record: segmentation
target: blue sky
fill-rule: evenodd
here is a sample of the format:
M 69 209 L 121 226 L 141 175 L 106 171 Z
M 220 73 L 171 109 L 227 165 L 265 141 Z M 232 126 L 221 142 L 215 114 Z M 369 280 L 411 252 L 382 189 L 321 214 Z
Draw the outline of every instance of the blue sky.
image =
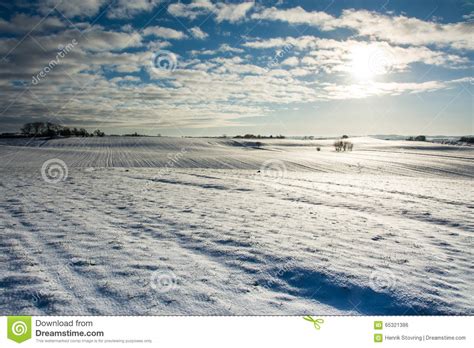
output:
M 251 133 L 297 135 L 435 134 L 454 135 L 473 134 L 473 49 L 474 1 L 393 1 L 243 1 L 85 0 L 77 1 L 41 0 L 35 1 L 0 1 L 0 87 L 0 131 L 14 131 L 27 121 L 44 120 L 91 129 L 100 128 L 109 133 L 126 133 L 132 131 L 148 134 L 185 135 L 211 135 Z

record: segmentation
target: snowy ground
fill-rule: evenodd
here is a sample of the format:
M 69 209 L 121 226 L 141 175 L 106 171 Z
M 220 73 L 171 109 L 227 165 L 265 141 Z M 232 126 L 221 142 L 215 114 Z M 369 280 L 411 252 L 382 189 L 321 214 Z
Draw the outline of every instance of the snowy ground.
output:
M 329 141 L 264 140 L 260 149 L 251 141 L 222 139 L 139 138 L 108 137 L 88 139 L 39 140 L 0 140 L 0 314 L 127 314 L 131 315 L 192 314 L 474 314 L 473 244 L 474 220 L 473 184 L 474 170 L 474 148 L 365 138 L 352 139 L 356 147 L 352 153 L 335 153 Z

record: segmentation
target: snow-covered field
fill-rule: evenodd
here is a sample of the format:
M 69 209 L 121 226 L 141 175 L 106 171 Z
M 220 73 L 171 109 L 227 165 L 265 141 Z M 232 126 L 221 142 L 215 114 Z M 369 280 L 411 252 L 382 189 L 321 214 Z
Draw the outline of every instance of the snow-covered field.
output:
M 106 137 L 102 138 L 45 140 L 0 140 L 0 314 L 120 314 L 139 315 L 184 314 L 460 314 L 474 314 L 473 240 L 474 226 L 473 178 L 474 174 L 474 148 L 423 143 L 354 138 L 354 152 L 335 153 L 331 140 L 263 140 L 260 149 L 252 141 L 220 139 Z

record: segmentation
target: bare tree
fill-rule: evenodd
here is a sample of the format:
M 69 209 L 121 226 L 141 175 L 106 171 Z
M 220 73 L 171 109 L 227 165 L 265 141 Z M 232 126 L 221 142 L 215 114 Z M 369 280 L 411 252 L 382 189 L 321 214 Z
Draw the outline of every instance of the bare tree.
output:
M 347 141 L 340 140 L 336 140 L 334 143 L 335 150 L 338 152 L 343 151 L 352 151 L 353 147 L 353 145 L 351 142 Z

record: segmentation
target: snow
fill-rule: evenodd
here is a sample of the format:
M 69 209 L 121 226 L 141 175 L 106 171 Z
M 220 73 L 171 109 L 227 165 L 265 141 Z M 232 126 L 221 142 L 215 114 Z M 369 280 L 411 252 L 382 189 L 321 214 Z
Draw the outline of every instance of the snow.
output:
M 106 137 L 45 140 L 0 139 L 0 311 L 5 314 L 82 314 L 125 315 L 203 314 L 207 315 L 250 314 L 473 314 L 473 203 L 474 149 L 469 147 L 365 138 L 348 139 L 355 144 L 353 152 L 337 153 L 331 148 L 333 140 L 263 140 L 260 149 L 253 140 L 132 137 Z M 60 165 L 49 170 L 43 165 L 50 160 Z

